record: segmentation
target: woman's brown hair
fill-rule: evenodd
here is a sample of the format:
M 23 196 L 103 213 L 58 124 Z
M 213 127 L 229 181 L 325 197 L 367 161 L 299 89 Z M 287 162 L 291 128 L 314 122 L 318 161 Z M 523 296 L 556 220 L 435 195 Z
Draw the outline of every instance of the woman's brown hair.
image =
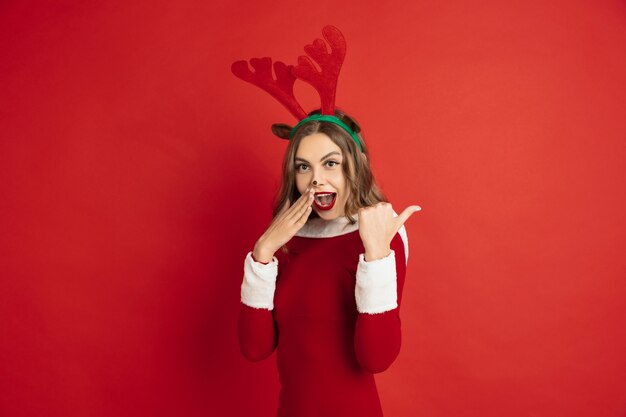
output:
M 283 162 L 281 186 L 275 199 L 273 210 L 274 218 L 286 202 L 292 204 L 301 196 L 296 187 L 295 174 L 295 157 L 299 144 L 303 138 L 315 133 L 322 133 L 328 136 L 341 150 L 344 159 L 347 163 L 342 164 L 344 174 L 349 194 L 344 209 L 345 215 L 351 223 L 356 223 L 353 215 L 357 213 L 360 208 L 387 201 L 376 183 L 370 167 L 370 160 L 367 147 L 360 133 L 361 129 L 355 120 L 337 108 L 335 114 L 357 134 L 361 143 L 363 150 L 361 151 L 350 135 L 340 126 L 327 122 L 312 120 L 301 125 L 289 142 Z M 271 127 L 273 132 L 279 138 L 288 139 L 292 127 L 282 124 L 276 124 Z M 309 218 L 317 217 L 317 214 L 313 211 Z M 319 109 L 309 114 L 319 114 Z

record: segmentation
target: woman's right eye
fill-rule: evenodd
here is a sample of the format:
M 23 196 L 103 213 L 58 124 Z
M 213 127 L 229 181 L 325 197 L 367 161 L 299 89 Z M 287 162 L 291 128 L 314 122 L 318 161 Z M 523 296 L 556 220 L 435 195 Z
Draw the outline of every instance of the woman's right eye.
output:
M 301 172 L 306 171 L 308 169 L 308 165 L 304 164 L 300 164 L 296 165 L 296 171 Z

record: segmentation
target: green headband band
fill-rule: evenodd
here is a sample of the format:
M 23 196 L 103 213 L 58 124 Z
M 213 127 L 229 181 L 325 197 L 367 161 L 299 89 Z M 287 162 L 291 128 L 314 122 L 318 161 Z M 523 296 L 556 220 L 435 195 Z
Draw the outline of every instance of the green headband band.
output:
M 315 120 L 316 121 L 322 121 L 332 123 L 341 127 L 350 135 L 361 151 L 363 151 L 363 149 L 359 139 L 355 132 L 339 118 L 335 116 L 331 115 L 313 114 L 300 121 L 291 131 L 289 136 L 291 140 L 292 139 L 299 127 L 303 124 L 309 121 Z

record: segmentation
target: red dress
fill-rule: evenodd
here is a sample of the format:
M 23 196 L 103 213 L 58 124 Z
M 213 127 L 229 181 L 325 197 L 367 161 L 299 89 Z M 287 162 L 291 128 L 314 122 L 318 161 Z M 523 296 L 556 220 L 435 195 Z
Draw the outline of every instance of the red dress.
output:
M 361 417 L 382 417 L 382 411 L 373 374 L 386 370 L 398 355 L 401 340 L 399 309 L 408 252 L 404 227 L 391 242 L 392 253 L 385 259 L 365 262 L 361 255 L 365 251 L 356 225 L 350 225 L 343 218 L 328 222 L 313 218 L 287 245 L 287 253 L 279 250 L 271 266 L 253 261 L 249 253 L 246 260 L 239 325 L 240 350 L 249 360 L 256 361 L 266 358 L 276 349 L 280 388 L 278 417 L 343 417 L 353 415 Z M 275 290 L 271 301 L 271 278 L 256 286 L 250 267 L 270 278 L 276 274 Z M 267 303 L 264 307 L 256 302 L 264 298 Z

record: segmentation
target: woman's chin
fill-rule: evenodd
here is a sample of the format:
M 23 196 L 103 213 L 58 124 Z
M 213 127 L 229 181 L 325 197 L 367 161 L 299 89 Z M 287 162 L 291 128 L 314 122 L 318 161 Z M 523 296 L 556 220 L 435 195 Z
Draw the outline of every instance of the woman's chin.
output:
M 315 209 L 316 212 L 318 216 L 319 217 L 323 220 L 329 221 L 332 220 L 336 219 L 342 216 L 341 212 L 335 208 L 334 208 L 330 210 L 323 210 Z

